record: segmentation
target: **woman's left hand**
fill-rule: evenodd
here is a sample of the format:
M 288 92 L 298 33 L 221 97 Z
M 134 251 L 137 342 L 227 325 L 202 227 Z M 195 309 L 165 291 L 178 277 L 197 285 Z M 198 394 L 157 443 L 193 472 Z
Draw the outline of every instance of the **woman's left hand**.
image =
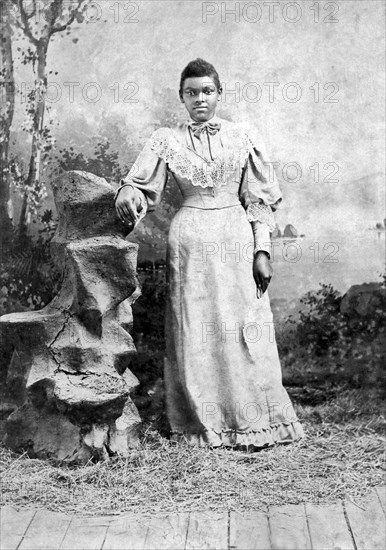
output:
M 269 259 L 268 254 L 263 251 L 258 251 L 254 258 L 253 263 L 253 274 L 258 290 L 259 298 L 266 291 L 271 280 L 273 273 L 273 269 Z

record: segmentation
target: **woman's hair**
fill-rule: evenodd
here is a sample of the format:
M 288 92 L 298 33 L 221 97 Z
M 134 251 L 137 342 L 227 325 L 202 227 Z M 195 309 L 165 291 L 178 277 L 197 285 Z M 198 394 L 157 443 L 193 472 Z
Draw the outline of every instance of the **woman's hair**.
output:
M 213 65 L 206 61 L 200 58 L 198 58 L 188 63 L 188 64 L 184 69 L 181 74 L 180 83 L 179 94 L 182 98 L 182 93 L 183 85 L 184 81 L 188 78 L 195 77 L 208 77 L 212 78 L 216 86 L 218 91 L 221 92 L 221 86 L 219 76 L 216 70 Z

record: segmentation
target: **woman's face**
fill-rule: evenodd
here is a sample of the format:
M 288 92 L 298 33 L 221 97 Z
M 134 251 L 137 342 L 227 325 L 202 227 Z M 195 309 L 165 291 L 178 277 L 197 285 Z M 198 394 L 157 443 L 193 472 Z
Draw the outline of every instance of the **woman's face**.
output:
M 206 76 L 204 77 L 193 77 L 185 79 L 183 83 L 181 100 L 184 104 L 190 116 L 194 121 L 203 122 L 210 120 L 214 116 L 217 104 L 220 98 L 221 92 L 218 91 L 215 83 L 211 77 Z

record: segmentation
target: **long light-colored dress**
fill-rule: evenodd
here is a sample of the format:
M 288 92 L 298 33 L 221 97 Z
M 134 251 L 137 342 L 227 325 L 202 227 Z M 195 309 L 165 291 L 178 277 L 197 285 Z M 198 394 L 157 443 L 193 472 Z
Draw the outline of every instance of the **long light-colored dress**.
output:
M 183 196 L 183 204 L 172 220 L 168 238 L 167 273 L 169 284 L 166 317 L 166 355 L 164 365 L 167 411 L 173 440 L 182 438 L 193 444 L 215 446 L 248 446 L 261 447 L 294 441 L 305 436 L 283 383 L 268 292 L 259 297 L 253 276 L 252 265 L 254 249 L 270 250 L 266 237 L 274 226 L 273 210 L 282 199 L 275 175 L 265 157 L 261 141 L 241 126 L 215 117 L 209 122 L 219 124 L 215 132 L 205 124 L 197 134 L 189 122 L 181 129 L 162 128 L 154 131 L 122 184 L 129 184 L 141 192 L 144 208 L 138 219 L 158 205 L 170 172 L 175 178 Z M 259 222 L 260 242 L 255 242 L 251 222 Z

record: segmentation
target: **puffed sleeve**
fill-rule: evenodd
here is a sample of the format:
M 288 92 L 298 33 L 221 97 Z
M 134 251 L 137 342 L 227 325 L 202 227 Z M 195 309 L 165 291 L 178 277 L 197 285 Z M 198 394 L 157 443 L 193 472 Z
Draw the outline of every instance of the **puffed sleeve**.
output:
M 270 162 L 263 143 L 261 139 L 255 132 L 247 131 L 246 136 L 248 145 L 249 153 L 243 172 L 239 192 L 240 200 L 246 211 L 247 217 L 250 222 L 258 222 L 267 224 L 272 232 L 276 226 L 273 214 L 282 200 L 282 196 L 274 169 L 273 163 Z
M 168 176 L 168 168 L 166 162 L 161 158 L 157 154 L 152 147 L 155 133 L 152 136 L 147 142 L 134 163 L 126 177 L 120 181 L 120 186 L 117 190 L 114 199 L 116 199 L 121 189 L 125 186 L 132 186 L 140 195 L 142 207 L 140 218 L 143 218 L 147 211 L 152 212 L 161 201 L 162 194 L 166 184 Z

